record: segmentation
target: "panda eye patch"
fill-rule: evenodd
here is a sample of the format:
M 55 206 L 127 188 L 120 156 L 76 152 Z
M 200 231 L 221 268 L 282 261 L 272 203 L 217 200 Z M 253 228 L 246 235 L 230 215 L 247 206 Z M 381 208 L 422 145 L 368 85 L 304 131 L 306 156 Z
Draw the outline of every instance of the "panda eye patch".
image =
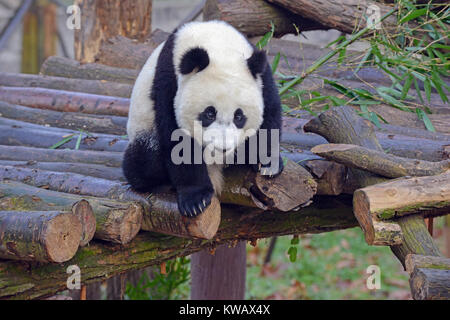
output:
M 234 120 L 233 120 L 236 127 L 240 129 L 243 128 L 246 122 L 247 118 L 244 114 L 242 110 L 240 108 L 236 110 L 234 114 Z
M 211 124 L 216 120 L 216 116 L 217 112 L 215 108 L 212 106 L 208 106 L 199 116 L 199 121 L 201 121 L 203 127 L 207 127 Z

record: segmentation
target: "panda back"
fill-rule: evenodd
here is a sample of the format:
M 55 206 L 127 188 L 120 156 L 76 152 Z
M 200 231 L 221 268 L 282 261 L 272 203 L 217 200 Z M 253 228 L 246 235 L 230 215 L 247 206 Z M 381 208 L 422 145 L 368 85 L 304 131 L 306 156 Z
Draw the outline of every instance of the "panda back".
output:
M 155 115 L 154 108 L 154 102 L 151 98 L 151 92 L 157 64 L 159 56 L 164 45 L 162 42 L 152 53 L 144 65 L 137 78 L 132 91 L 127 126 L 127 133 L 130 141 L 133 141 L 139 133 L 147 132 L 152 130 L 154 126 L 154 119 Z

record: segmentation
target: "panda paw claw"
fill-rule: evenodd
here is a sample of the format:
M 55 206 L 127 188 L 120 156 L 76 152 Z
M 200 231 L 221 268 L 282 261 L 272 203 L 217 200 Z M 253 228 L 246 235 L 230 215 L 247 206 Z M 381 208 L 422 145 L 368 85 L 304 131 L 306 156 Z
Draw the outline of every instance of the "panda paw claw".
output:
M 187 217 L 195 217 L 201 213 L 210 205 L 213 194 L 212 188 L 204 187 L 186 187 L 178 191 L 178 207 L 181 215 Z

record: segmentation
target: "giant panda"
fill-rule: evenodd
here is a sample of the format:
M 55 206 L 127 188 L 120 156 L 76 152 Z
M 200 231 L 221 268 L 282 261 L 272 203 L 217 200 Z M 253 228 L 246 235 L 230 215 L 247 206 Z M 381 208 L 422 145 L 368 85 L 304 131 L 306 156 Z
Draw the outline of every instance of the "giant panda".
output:
M 281 134 L 281 108 L 279 95 L 264 51 L 256 49 L 242 34 L 230 25 L 221 21 L 187 23 L 171 34 L 167 40 L 154 50 L 139 74 L 132 91 L 127 130 L 129 141 L 123 160 L 123 173 L 133 189 L 140 192 L 148 192 L 161 185 L 170 185 L 176 190 L 179 211 L 183 216 L 194 217 L 199 214 L 209 205 L 214 194 L 220 195 L 223 182 L 222 174 L 223 164 L 207 163 L 202 159 L 198 162 L 175 163 L 171 157 L 177 141 L 172 141 L 172 133 L 179 128 L 190 137 L 193 148 L 200 146 L 204 150 L 207 144 L 214 147 L 214 152 L 223 151 L 224 155 L 235 153 L 239 146 L 245 146 L 246 158 L 244 165 L 249 165 L 256 171 L 271 169 L 265 172 L 268 176 L 275 176 L 282 171 L 283 165 L 279 155 L 279 148 L 275 153 L 269 154 L 277 163 L 274 170 L 272 163 L 262 163 L 259 156 L 251 164 L 248 144 L 252 136 L 248 134 L 253 132 L 254 136 L 263 129 L 267 129 L 267 150 L 272 150 L 271 128 L 278 130 L 278 141 Z M 234 139 L 209 139 L 207 134 L 213 131 L 231 134 Z M 194 135 L 195 126 L 203 129 L 200 140 Z M 256 148 L 261 147 L 260 141 Z

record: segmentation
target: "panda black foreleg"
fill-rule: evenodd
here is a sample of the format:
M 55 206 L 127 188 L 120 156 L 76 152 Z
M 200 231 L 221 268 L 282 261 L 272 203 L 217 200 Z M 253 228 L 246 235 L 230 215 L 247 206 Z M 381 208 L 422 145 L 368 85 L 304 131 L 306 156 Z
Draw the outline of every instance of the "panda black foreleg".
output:
M 127 180 L 133 189 L 140 192 L 149 192 L 154 188 L 164 184 L 168 184 L 169 180 L 160 148 L 152 133 L 145 133 L 140 135 L 133 141 L 129 144 L 125 152 L 122 166 L 124 175 Z
M 178 207 L 181 215 L 190 217 L 194 217 L 203 212 L 205 208 L 209 206 L 214 193 L 214 189 L 209 176 L 206 164 L 204 163 L 196 164 L 192 161 L 190 164 L 184 163 L 178 164 L 174 164 L 170 158 L 167 162 L 167 169 L 172 185 L 176 188 Z

